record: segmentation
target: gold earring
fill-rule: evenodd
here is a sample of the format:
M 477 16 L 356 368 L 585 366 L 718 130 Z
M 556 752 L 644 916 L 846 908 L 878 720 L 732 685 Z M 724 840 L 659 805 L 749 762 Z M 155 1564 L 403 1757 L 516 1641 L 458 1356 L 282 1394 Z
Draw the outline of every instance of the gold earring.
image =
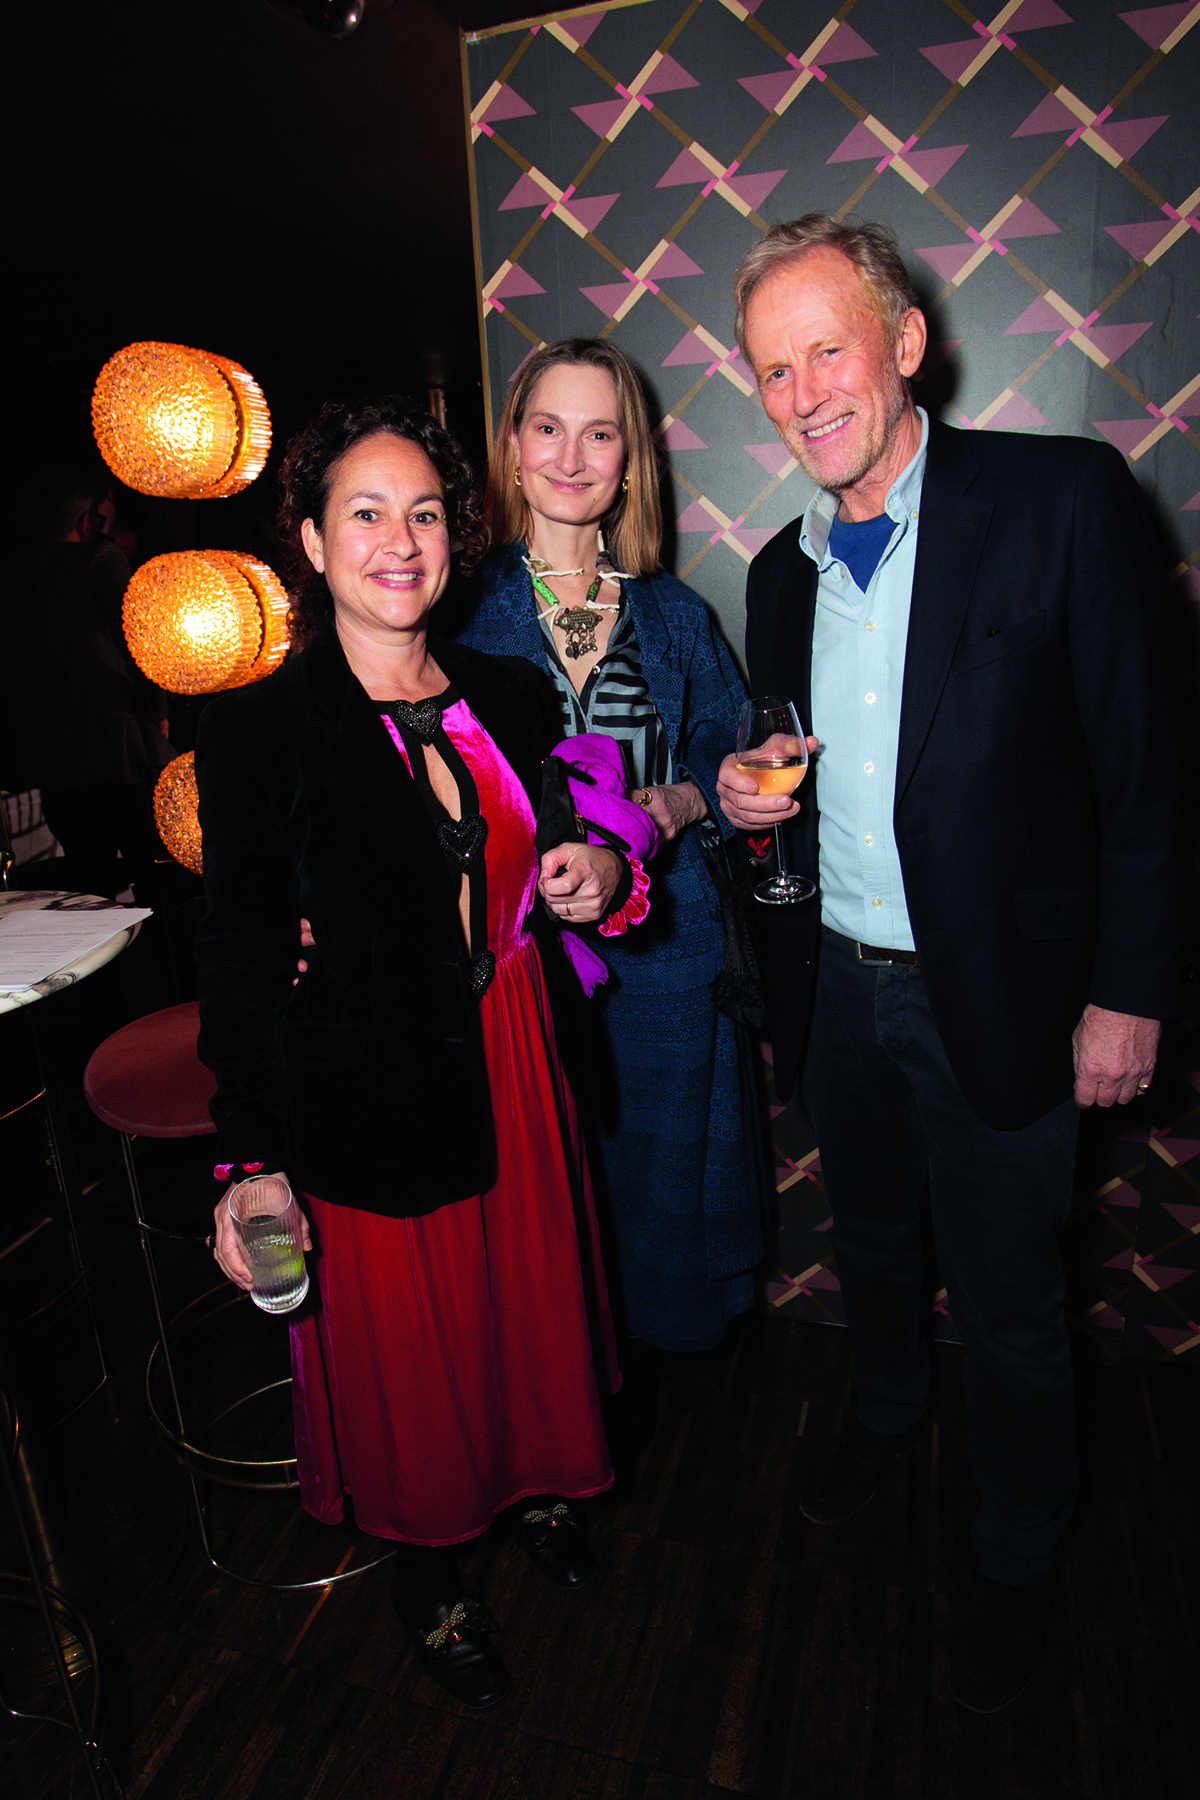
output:
M 517 489 L 521 489 L 522 483 L 519 468 L 514 468 L 514 483 Z
M 628 473 L 623 477 L 622 484 L 622 492 L 628 493 L 629 487 Z

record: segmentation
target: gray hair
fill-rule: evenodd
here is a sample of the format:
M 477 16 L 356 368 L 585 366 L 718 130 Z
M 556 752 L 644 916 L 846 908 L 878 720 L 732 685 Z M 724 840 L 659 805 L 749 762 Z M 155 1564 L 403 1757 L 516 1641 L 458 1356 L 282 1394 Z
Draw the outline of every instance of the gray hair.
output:
M 778 268 L 801 259 L 810 249 L 828 247 L 843 253 L 857 268 L 873 310 L 893 339 L 897 338 L 905 314 L 920 303 L 900 254 L 896 237 L 890 227 L 878 222 L 847 223 L 827 213 L 812 212 L 792 221 L 773 226 L 745 256 L 734 278 L 734 296 L 736 309 L 735 337 L 743 356 L 747 356 L 745 318 L 748 303 L 757 286 Z

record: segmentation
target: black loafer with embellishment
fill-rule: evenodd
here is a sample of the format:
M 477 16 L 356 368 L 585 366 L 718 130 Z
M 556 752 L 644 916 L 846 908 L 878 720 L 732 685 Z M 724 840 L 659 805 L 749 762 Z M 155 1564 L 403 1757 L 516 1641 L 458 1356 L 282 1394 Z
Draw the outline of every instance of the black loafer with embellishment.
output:
M 516 1534 L 517 1541 L 540 1572 L 557 1585 L 569 1589 L 581 1587 L 592 1580 L 598 1572 L 598 1564 L 581 1523 L 567 1503 L 557 1501 L 525 1512 L 518 1523 Z
M 443 1600 L 416 1617 L 405 1608 L 402 1598 L 392 1597 L 421 1667 L 453 1698 L 466 1705 L 481 1709 L 496 1705 L 511 1693 L 511 1678 L 488 1635 L 500 1629 L 487 1609 L 479 1599 L 465 1595 L 454 1601 Z

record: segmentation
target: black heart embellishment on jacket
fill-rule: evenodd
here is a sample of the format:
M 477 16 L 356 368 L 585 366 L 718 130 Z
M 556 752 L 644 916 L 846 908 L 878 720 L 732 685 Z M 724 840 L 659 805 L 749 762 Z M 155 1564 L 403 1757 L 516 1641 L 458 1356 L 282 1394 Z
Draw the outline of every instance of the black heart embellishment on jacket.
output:
M 387 709 L 400 727 L 410 730 L 425 744 L 431 744 L 441 722 L 441 709 L 436 700 L 428 699 L 417 703 L 395 700 Z
M 488 833 L 487 821 L 481 814 L 471 814 L 457 820 L 445 820 L 438 824 L 438 837 L 443 851 L 460 869 L 465 870 L 475 855 L 486 841 Z

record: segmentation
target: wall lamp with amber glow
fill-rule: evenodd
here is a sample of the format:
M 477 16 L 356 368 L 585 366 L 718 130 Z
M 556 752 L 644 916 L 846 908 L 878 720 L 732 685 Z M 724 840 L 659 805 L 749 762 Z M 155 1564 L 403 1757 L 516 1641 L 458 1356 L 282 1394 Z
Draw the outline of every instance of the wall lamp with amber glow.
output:
M 282 662 L 288 643 L 287 621 L 289 604 L 286 591 L 269 567 L 245 553 L 211 550 L 170 553 L 151 559 L 136 572 L 125 591 L 122 621 L 129 649 L 140 670 L 160 687 L 178 694 L 208 694 L 259 680 Z
M 162 498 L 219 498 L 234 494 L 249 485 L 263 470 L 271 443 L 270 415 L 262 392 L 248 371 L 228 358 L 179 345 L 148 341 L 129 345 L 110 358 L 98 376 L 91 406 L 96 441 L 107 465 L 123 483 L 141 493 Z
M 202 875 L 201 835 L 198 817 L 198 793 L 194 767 L 194 752 L 188 752 L 177 757 L 163 768 L 156 783 L 153 796 L 154 818 L 162 841 L 175 860 L 197 875 Z

